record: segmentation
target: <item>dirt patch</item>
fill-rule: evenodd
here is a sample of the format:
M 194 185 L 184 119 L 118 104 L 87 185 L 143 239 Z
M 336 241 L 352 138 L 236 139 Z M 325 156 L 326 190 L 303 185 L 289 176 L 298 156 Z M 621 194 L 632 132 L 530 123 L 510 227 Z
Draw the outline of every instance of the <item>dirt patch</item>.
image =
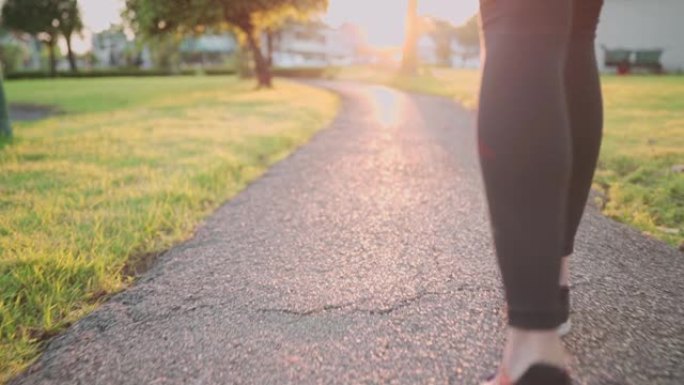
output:
M 50 106 L 21 103 L 9 103 L 9 113 L 11 121 L 33 121 L 43 119 L 63 112 L 56 107 Z

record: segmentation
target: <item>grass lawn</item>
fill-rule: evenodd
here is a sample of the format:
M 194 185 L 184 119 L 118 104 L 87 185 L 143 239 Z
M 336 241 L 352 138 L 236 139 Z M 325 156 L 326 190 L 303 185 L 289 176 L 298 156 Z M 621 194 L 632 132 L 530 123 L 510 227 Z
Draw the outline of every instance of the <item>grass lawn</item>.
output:
M 684 165 L 684 76 L 604 76 L 603 83 L 605 106 L 605 136 L 599 166 L 595 180 L 595 187 L 604 192 L 606 201 L 603 211 L 606 215 L 634 226 L 649 234 L 676 246 L 684 243 L 684 173 L 671 171 L 674 165 Z M 472 70 L 427 69 L 418 77 L 411 79 L 398 77 L 390 71 L 367 68 L 340 69 L 337 73 L 338 78 L 380 83 L 410 91 L 451 97 L 471 108 L 475 108 L 479 83 L 479 72 Z
M 10 102 L 58 105 L 66 113 L 36 122 L 15 123 L 15 141 L 0 148 L 0 339 L 0 384 L 21 370 L 40 352 L 41 342 L 96 307 L 105 295 L 118 291 L 131 282 L 130 272 L 148 256 L 156 254 L 189 237 L 202 218 L 261 174 L 268 166 L 284 157 L 332 119 L 337 110 L 338 100 L 333 94 L 283 81 L 278 82 L 274 91 L 253 91 L 253 84 L 230 77 L 180 77 L 176 78 L 136 78 L 15 81 L 4 84 Z

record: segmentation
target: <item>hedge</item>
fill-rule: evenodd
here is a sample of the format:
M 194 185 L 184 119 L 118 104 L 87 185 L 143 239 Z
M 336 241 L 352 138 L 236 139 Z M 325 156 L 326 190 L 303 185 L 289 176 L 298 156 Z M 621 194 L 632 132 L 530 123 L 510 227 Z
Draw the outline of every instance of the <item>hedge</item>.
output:
M 111 77 L 143 77 L 166 76 L 189 76 L 201 74 L 212 75 L 233 75 L 237 72 L 233 69 L 206 69 L 202 70 L 188 69 L 172 72 L 172 71 L 156 69 L 149 70 L 135 69 L 114 69 L 112 70 L 92 70 L 75 72 L 67 72 L 60 71 L 56 74 L 55 78 L 88 78 Z M 38 71 L 19 71 L 6 74 L 4 78 L 10 80 L 29 79 L 46 79 L 51 77 L 50 72 Z
M 233 69 L 219 68 L 217 69 L 185 69 L 173 72 L 172 71 L 157 69 L 126 69 L 96 70 L 80 71 L 75 73 L 64 71 L 59 71 L 55 77 L 60 78 L 87 78 L 110 77 L 141 77 L 166 76 L 221 75 L 235 75 L 237 72 Z M 329 69 L 323 68 L 298 67 L 294 68 L 273 68 L 273 76 L 297 78 L 317 78 L 328 77 L 329 73 Z M 46 79 L 51 77 L 50 72 L 38 71 L 19 71 L 6 74 L 5 79 L 9 80 L 32 79 Z

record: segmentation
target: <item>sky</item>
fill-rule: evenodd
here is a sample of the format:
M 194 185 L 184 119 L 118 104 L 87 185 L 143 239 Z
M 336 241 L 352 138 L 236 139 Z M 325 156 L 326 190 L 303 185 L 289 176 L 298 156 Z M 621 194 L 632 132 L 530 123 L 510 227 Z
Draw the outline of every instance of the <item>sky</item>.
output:
M 400 45 L 403 38 L 403 32 L 407 0 L 330 0 L 330 7 L 324 20 L 333 26 L 345 22 L 352 22 L 361 26 L 366 29 L 369 43 L 373 45 L 383 46 Z M 478 11 L 478 0 L 419 0 L 419 14 L 435 16 L 449 21 L 457 25 L 461 24 Z
M 347 22 L 351 22 L 359 25 L 366 30 L 368 40 L 372 45 L 383 46 L 399 45 L 403 38 L 403 26 L 406 7 L 406 0 L 330 0 L 330 8 L 322 20 L 334 26 Z M 119 23 L 121 11 L 124 5 L 124 0 L 79 0 L 87 30 L 86 35 L 106 29 L 113 23 Z M 478 0 L 419 0 L 419 13 L 423 15 L 431 15 L 448 20 L 457 25 L 462 23 L 477 11 Z

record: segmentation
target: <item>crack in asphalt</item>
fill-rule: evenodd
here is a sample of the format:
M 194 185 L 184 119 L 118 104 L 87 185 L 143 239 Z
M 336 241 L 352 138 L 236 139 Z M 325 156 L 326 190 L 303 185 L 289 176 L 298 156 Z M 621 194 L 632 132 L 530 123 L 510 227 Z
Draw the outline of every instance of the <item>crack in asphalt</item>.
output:
M 292 316 L 303 317 L 317 315 L 327 312 L 341 310 L 351 308 L 350 313 L 362 313 L 372 315 L 388 315 L 395 311 L 412 305 L 419 302 L 423 298 L 427 296 L 432 296 L 447 295 L 450 293 L 444 292 L 438 292 L 424 291 L 413 296 L 396 301 L 393 305 L 382 308 L 366 308 L 356 307 L 360 303 L 370 302 L 367 299 L 339 304 L 329 304 L 319 307 L 303 311 L 281 308 L 259 308 L 256 312 L 263 313 L 279 313 Z

